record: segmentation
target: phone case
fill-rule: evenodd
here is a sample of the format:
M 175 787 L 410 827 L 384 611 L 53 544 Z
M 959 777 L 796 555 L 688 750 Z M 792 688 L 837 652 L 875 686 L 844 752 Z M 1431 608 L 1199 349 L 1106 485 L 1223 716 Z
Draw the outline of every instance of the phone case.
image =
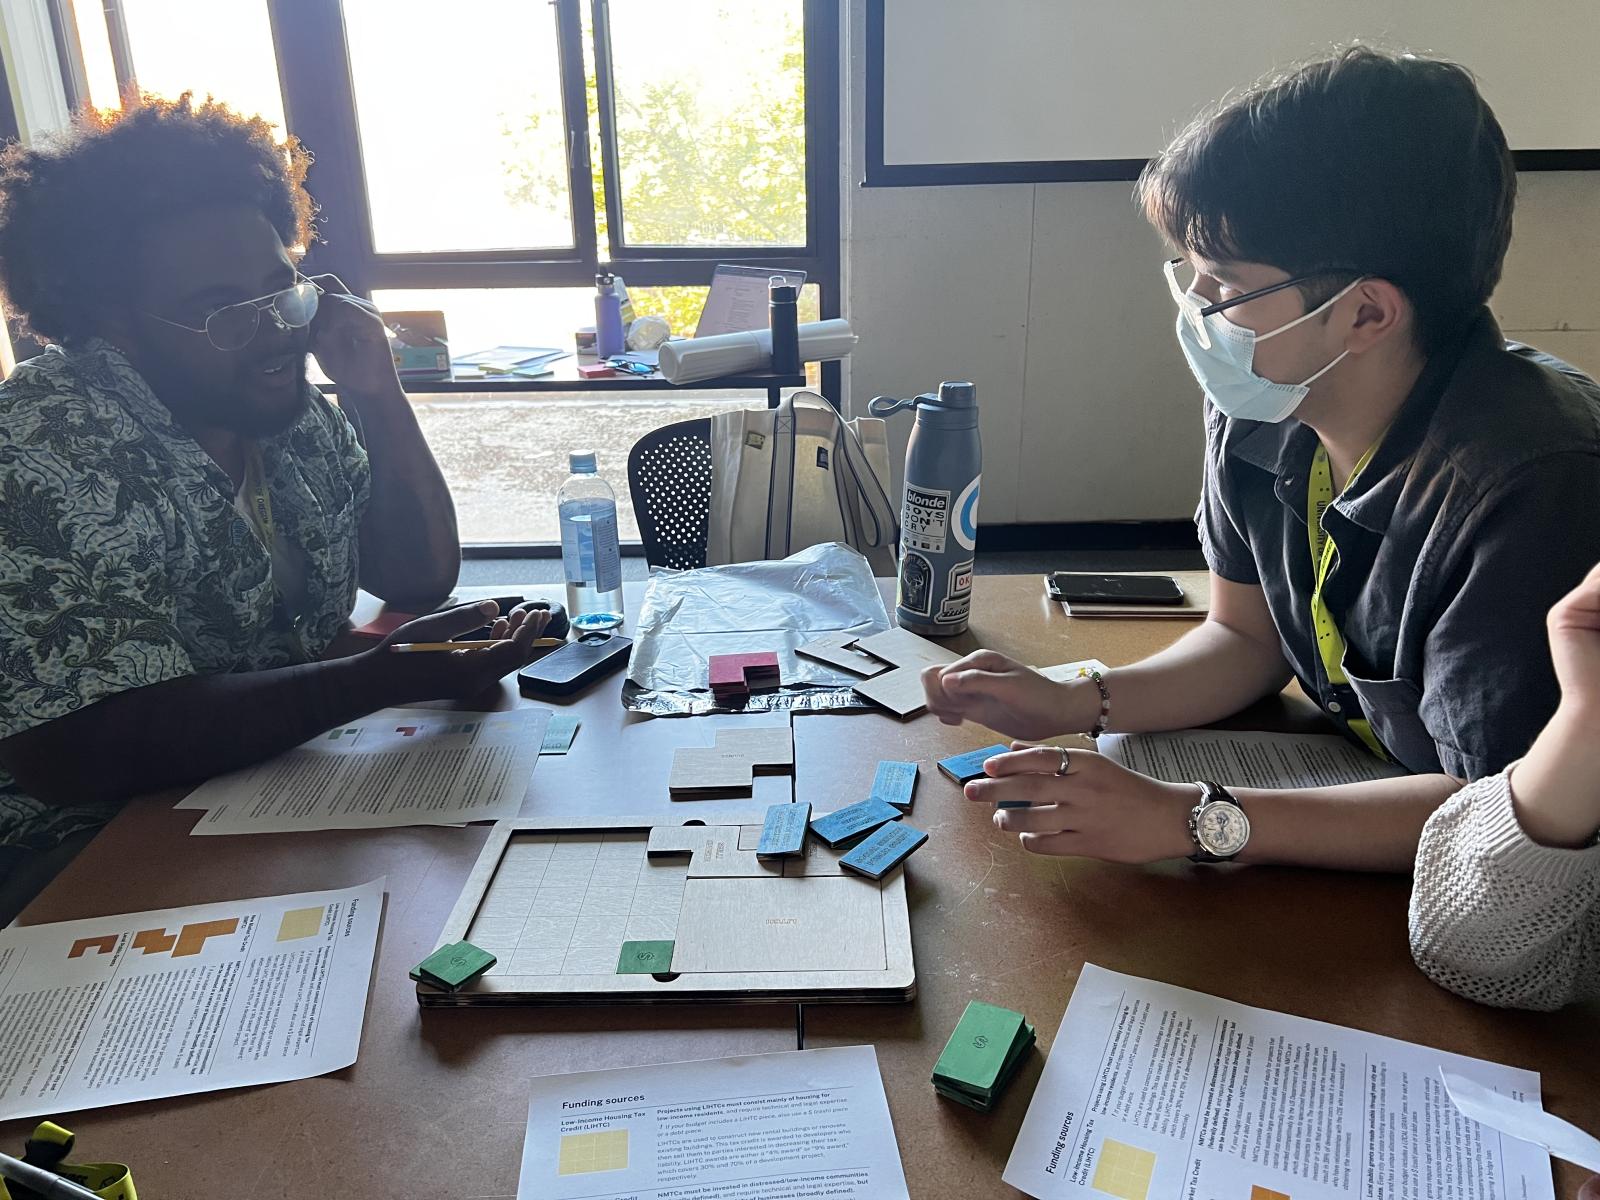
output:
M 1044 577 L 1048 597 L 1052 600 L 1069 603 L 1112 605 L 1180 605 L 1184 598 L 1182 590 L 1173 578 L 1166 576 L 1132 576 L 1109 574 L 1105 578 L 1132 581 L 1151 587 L 1165 584 L 1171 585 L 1172 591 L 1157 595 L 1154 591 L 1145 595 L 1129 594 L 1120 595 L 1110 591 L 1094 592 L 1089 589 L 1071 586 L 1064 588 L 1058 583 L 1058 576 L 1071 576 L 1084 573 L 1056 572 Z M 1081 584 L 1082 579 L 1072 581 Z
M 631 639 L 615 634 L 589 633 L 552 652 L 518 673 L 519 688 L 525 693 L 540 696 L 565 696 L 578 691 L 597 680 L 619 669 L 626 664 L 632 647 Z

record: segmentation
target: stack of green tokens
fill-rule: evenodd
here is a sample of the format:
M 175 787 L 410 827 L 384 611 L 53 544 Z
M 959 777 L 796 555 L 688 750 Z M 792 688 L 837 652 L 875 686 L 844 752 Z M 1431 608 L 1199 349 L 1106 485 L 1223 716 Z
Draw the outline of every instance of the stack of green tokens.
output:
M 990 1112 L 996 1099 L 1015 1074 L 1028 1050 L 1035 1042 L 1035 1030 L 1020 1013 L 978 1001 L 971 1001 L 937 1061 L 932 1077 L 933 1086 L 940 1095 L 982 1112 Z
M 414 981 L 453 992 L 481 974 L 496 963 L 496 956 L 463 941 L 441 947 L 411 970 L 410 976 Z

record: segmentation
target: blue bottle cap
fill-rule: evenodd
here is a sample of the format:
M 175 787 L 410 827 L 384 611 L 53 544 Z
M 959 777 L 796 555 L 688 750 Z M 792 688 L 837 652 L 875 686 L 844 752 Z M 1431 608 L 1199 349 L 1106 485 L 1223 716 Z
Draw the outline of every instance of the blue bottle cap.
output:
M 574 451 L 569 453 L 569 469 L 573 474 L 596 473 L 597 469 L 596 453 L 592 451 Z
M 623 615 L 614 613 L 589 613 L 572 618 L 570 622 L 571 627 L 581 632 L 591 632 L 608 630 L 620 627 L 623 623 Z

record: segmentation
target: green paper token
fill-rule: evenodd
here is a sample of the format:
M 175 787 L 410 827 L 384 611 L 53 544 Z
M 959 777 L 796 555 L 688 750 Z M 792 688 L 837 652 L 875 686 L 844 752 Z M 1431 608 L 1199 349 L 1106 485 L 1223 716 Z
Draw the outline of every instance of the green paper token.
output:
M 670 940 L 625 941 L 622 946 L 616 974 L 633 974 L 637 973 L 656 974 L 670 972 L 675 943 Z

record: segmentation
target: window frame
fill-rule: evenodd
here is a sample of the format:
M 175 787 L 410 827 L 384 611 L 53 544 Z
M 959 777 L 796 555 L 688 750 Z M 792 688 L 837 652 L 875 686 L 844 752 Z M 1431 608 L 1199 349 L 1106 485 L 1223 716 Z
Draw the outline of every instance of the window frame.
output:
M 718 263 L 739 263 L 803 271 L 819 288 L 820 315 L 826 320 L 840 312 L 839 61 L 839 0 L 804 0 L 807 241 L 800 247 L 712 247 L 626 246 L 616 237 L 607 260 L 600 260 L 594 207 L 580 4 L 585 0 L 526 0 L 554 8 L 567 139 L 568 183 L 574 246 L 552 249 L 380 253 L 375 248 L 341 0 L 266 0 L 288 130 L 316 153 L 306 184 L 318 203 L 319 240 L 307 252 L 306 270 L 337 273 L 355 293 L 370 297 L 374 290 L 590 287 L 599 271 L 617 269 L 634 286 L 707 286 Z M 606 0 L 591 0 L 605 201 L 609 229 L 622 230 L 609 60 L 610 19 Z M 84 0 L 103 3 L 119 90 L 138 86 L 121 0 Z M 59 45 L 77 49 L 72 0 L 49 0 Z M 81 54 L 62 54 L 63 83 L 74 109 L 84 101 Z M 839 364 L 824 364 L 823 392 L 839 403 Z

